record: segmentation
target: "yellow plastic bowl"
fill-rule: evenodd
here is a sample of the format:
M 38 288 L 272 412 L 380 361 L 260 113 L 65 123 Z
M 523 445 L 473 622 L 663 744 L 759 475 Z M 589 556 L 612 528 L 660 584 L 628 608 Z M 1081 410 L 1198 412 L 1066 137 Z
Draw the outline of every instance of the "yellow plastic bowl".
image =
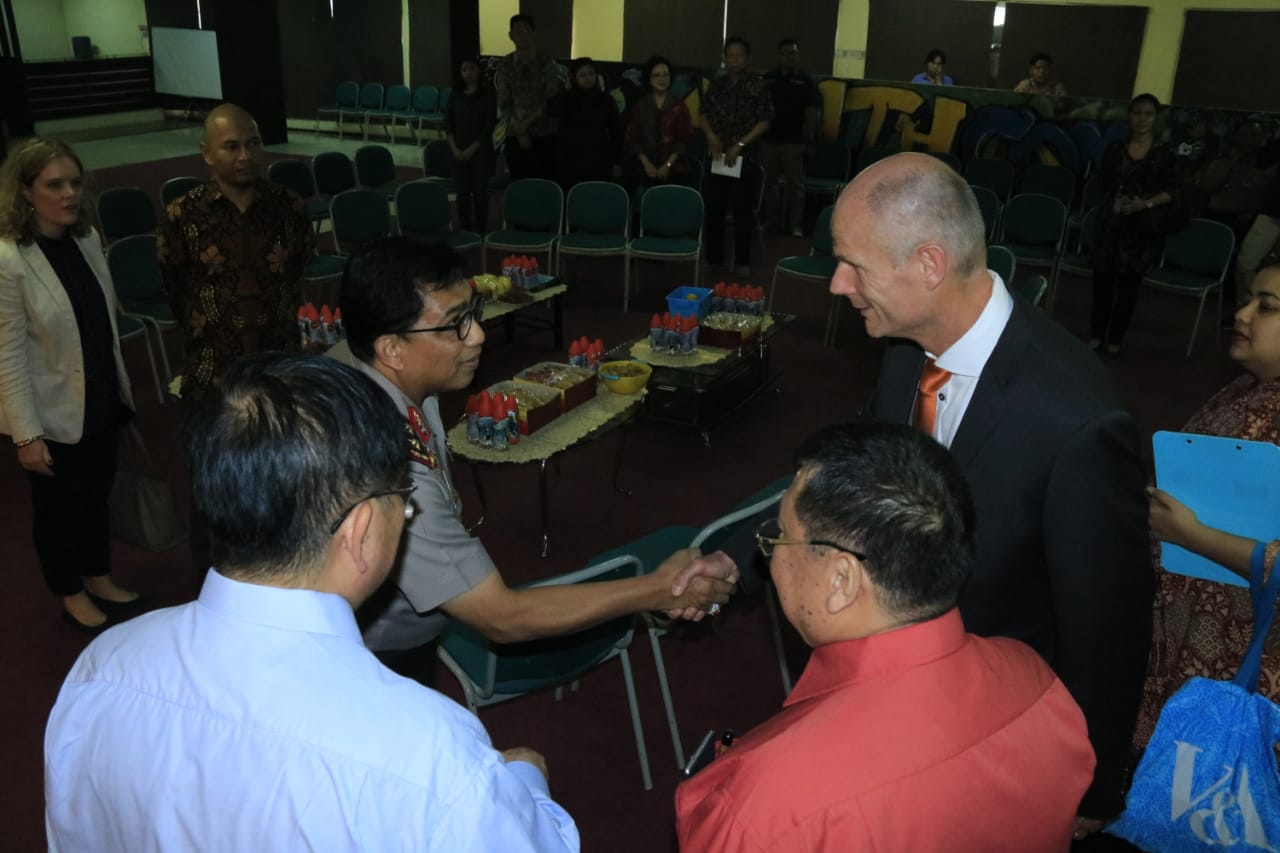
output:
M 599 367 L 599 377 L 609 390 L 616 394 L 623 395 L 635 394 L 642 390 L 650 379 L 652 372 L 652 368 L 643 362 L 629 361 L 613 361 L 601 363 Z

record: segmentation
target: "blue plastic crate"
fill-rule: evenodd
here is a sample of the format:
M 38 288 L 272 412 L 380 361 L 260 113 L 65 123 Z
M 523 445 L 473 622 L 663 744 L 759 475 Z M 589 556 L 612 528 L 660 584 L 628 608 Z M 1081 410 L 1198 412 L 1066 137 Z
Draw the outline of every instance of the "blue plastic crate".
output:
M 700 324 L 709 312 L 711 289 L 695 287 L 680 287 L 673 291 L 667 296 L 669 314 L 675 315 L 696 316 Z M 691 300 L 690 295 L 697 296 Z

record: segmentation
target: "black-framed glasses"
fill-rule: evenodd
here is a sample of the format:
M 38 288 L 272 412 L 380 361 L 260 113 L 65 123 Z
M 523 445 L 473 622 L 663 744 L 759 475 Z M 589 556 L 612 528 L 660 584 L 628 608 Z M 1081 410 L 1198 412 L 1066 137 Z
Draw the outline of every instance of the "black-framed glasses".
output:
M 758 527 L 755 534 L 758 547 L 764 557 L 771 558 L 775 547 L 782 545 L 801 545 L 829 547 L 854 556 L 861 561 L 866 561 L 866 556 L 860 552 L 828 540 L 817 540 L 788 539 L 780 536 L 781 530 L 778 522 L 775 518 L 763 521 Z
M 403 499 L 403 514 L 406 522 L 412 520 L 416 513 L 416 506 L 411 502 L 410 497 L 417 489 L 417 483 L 411 483 L 406 487 L 375 491 L 369 495 L 344 510 L 335 522 L 330 526 L 330 535 L 335 534 L 341 525 L 352 511 L 361 503 L 376 498 L 397 495 Z
M 475 294 L 471 299 L 466 310 L 452 323 L 434 327 L 411 329 L 399 334 L 407 334 L 454 331 L 460 341 L 465 341 L 475 322 L 482 321 L 485 301 L 483 296 Z

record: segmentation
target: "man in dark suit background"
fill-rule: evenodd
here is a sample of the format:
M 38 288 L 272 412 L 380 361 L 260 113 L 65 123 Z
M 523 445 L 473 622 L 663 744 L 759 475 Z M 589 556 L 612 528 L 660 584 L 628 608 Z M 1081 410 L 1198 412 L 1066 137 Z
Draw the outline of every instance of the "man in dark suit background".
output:
M 973 194 L 958 174 L 928 154 L 899 154 L 865 169 L 839 197 L 832 228 L 838 265 L 829 290 L 846 297 L 862 315 L 870 336 L 891 338 L 867 415 L 888 421 L 913 423 L 949 447 L 969 479 L 978 512 L 978 561 L 959 603 L 967 631 L 1022 639 L 1045 656 L 1084 711 L 1098 762 L 1093 783 L 1080 805 L 1074 837 L 1083 838 L 1122 808 L 1125 766 L 1149 650 L 1153 580 L 1147 544 L 1144 483 L 1135 424 L 1119 402 L 1097 357 L 1044 313 L 1011 295 L 1000 278 L 986 269 L 983 222 Z

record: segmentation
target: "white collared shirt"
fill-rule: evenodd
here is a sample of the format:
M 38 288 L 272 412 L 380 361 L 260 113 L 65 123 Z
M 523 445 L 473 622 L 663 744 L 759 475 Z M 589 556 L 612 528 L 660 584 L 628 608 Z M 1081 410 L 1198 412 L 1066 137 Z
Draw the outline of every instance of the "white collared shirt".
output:
M 935 359 L 937 365 L 951 373 L 951 378 L 939 389 L 933 437 L 946 447 L 950 447 L 961 423 L 982 372 L 1008 322 L 1013 310 L 1013 299 L 999 275 L 989 270 L 992 280 L 992 291 L 987 303 L 977 320 L 953 345 L 940 355 L 926 352 L 928 356 Z

